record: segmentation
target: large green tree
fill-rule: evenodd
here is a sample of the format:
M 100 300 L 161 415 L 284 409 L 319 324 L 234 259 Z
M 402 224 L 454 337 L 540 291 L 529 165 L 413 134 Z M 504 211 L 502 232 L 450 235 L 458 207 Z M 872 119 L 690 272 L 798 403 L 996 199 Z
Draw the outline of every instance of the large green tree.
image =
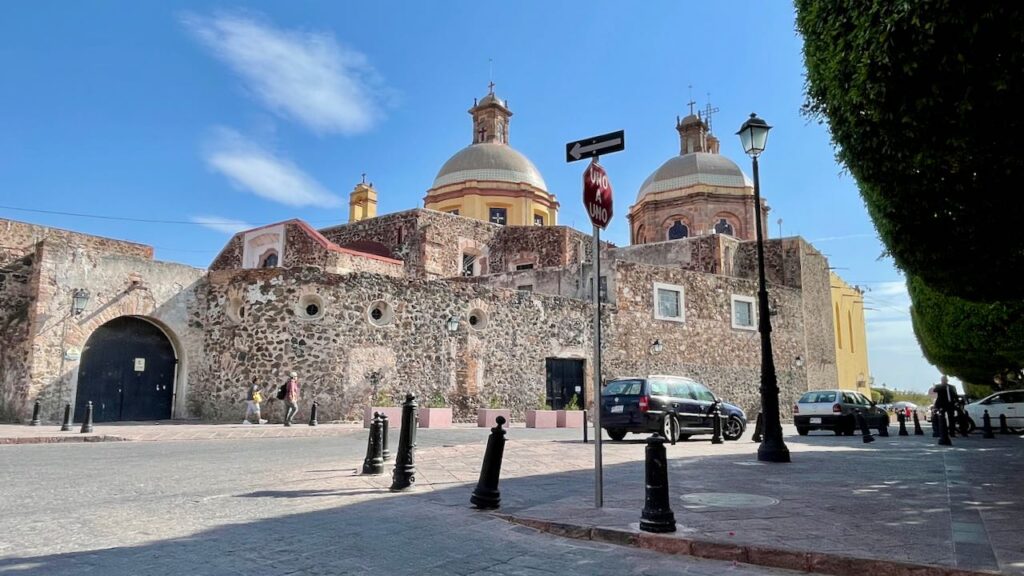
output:
M 987 0 L 796 0 L 798 31 L 803 35 L 806 70 L 807 112 L 828 124 L 839 158 L 856 179 L 878 233 L 898 267 L 944 293 L 979 301 L 1024 299 L 1024 282 L 1008 282 L 1006 276 L 1024 271 L 1024 115 L 1024 3 Z

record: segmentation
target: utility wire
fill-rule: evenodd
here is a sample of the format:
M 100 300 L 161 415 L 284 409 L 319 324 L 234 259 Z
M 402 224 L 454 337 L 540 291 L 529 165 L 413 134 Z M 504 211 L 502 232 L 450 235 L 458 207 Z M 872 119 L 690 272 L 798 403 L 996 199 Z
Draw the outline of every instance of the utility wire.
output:
M 166 224 L 181 224 L 203 226 L 213 224 L 223 224 L 227 225 L 238 224 L 234 221 L 207 220 L 203 222 L 197 222 L 189 220 L 173 220 L 140 218 L 113 216 L 39 209 L 34 209 L 0 205 L 0 209 L 34 213 L 106 220 Z M 310 221 L 311 224 L 318 224 L 337 223 L 336 219 L 331 221 Z

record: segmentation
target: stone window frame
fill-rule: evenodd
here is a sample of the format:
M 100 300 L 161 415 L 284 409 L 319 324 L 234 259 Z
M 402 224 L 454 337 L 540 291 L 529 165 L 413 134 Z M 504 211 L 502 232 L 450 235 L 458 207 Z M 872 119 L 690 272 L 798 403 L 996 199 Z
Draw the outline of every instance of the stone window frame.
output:
M 395 316 L 394 307 L 387 301 L 383 299 L 379 299 L 370 303 L 366 309 L 366 318 L 369 324 L 378 328 L 383 328 L 393 325 Z M 374 310 L 381 310 L 381 318 L 374 318 Z
M 525 285 L 520 285 L 515 288 L 519 291 L 528 292 L 533 292 L 534 288 L 535 287 L 531 284 L 523 284 Z
M 319 295 L 315 293 L 306 293 L 301 295 L 296 305 L 296 317 L 302 320 L 309 321 L 317 321 L 323 319 L 326 307 L 323 298 Z M 311 314 L 309 311 L 310 306 L 316 306 L 316 312 Z
M 731 325 L 733 329 L 755 331 L 757 330 L 757 314 L 758 312 L 756 299 L 751 296 L 731 294 Z M 736 323 L 736 310 L 738 301 L 750 305 L 750 313 L 751 325 L 746 325 Z
M 489 316 L 485 310 L 479 307 L 473 307 L 467 314 L 467 323 L 472 330 L 477 331 L 482 331 L 486 329 L 489 324 Z
M 510 216 L 509 215 L 512 210 L 512 206 L 505 204 L 489 204 L 486 206 L 487 210 L 487 222 L 505 226 L 510 225 L 509 220 Z M 492 221 L 491 210 L 504 210 L 504 222 L 500 223 Z
M 653 309 L 654 319 L 657 320 L 685 323 L 685 287 L 661 282 L 653 282 L 652 294 L 653 300 Z M 663 291 L 677 292 L 679 303 L 679 316 L 665 316 L 661 314 L 659 303 L 659 291 Z
M 662 240 L 667 241 L 671 240 L 669 236 L 670 230 L 677 221 L 682 223 L 687 229 L 687 235 L 682 238 L 689 238 L 695 236 L 695 228 L 690 218 L 682 214 L 675 214 L 665 219 L 662 224 L 663 233 Z
M 719 212 L 713 217 L 710 230 L 715 233 L 720 233 L 715 229 L 721 220 L 725 220 L 728 225 L 731 226 L 733 232 L 731 236 L 739 238 L 741 232 L 740 219 L 734 214 L 730 212 Z
M 258 268 L 273 268 L 280 267 L 281 263 L 280 260 L 280 256 L 276 248 L 270 248 L 263 252 L 258 258 Z M 272 264 L 268 264 L 268 262 L 272 257 L 274 260 Z

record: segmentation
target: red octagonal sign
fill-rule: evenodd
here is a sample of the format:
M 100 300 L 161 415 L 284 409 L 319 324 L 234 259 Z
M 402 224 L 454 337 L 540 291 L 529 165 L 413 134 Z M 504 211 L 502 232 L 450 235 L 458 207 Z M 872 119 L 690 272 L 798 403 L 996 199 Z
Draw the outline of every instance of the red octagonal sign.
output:
M 590 219 L 594 226 L 605 229 L 612 218 L 612 188 L 606 172 L 602 166 L 595 162 L 591 162 L 583 174 L 583 199 L 585 208 Z

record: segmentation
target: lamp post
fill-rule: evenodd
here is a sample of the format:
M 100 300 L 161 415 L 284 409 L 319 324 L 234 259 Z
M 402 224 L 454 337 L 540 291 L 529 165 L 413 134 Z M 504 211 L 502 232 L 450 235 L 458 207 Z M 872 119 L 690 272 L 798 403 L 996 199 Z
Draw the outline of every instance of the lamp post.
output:
M 78 289 L 73 293 L 72 302 L 72 316 L 78 316 L 83 312 L 87 306 L 90 296 L 89 290 L 83 289 Z
M 762 441 L 758 449 L 758 460 L 768 462 L 791 462 L 790 453 L 783 439 L 779 411 L 779 392 L 771 342 L 771 328 L 768 296 L 766 288 L 762 223 L 762 210 L 759 189 L 758 157 L 764 151 L 768 133 L 771 128 L 764 120 L 752 113 L 738 131 L 744 151 L 752 158 L 755 208 L 755 223 L 759 285 L 758 292 L 759 330 L 761 338 L 761 379 L 760 390 L 763 419 L 763 432 Z

